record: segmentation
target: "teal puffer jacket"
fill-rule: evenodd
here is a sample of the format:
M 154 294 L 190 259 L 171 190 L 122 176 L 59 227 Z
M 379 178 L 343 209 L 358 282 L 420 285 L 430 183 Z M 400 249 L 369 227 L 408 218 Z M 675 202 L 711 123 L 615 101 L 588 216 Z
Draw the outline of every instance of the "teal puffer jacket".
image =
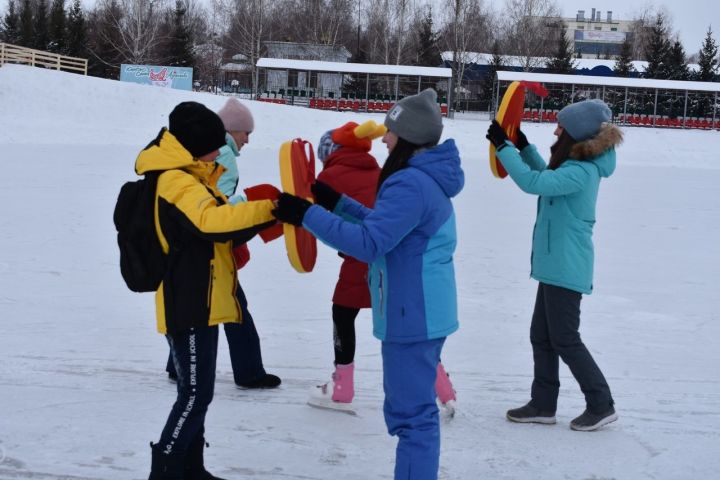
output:
M 239 154 L 239 150 L 237 145 L 232 136 L 226 132 L 226 144 L 220 148 L 220 152 L 216 162 L 222 165 L 226 169 L 224 173 L 220 178 L 218 182 L 218 187 L 221 192 L 228 197 L 231 197 L 235 194 L 238 183 L 239 177 L 236 158 Z
M 594 251 L 592 238 L 597 197 L 601 178 L 608 177 L 614 172 L 616 164 L 615 146 L 622 142 L 622 132 L 613 125 L 607 123 L 595 137 L 575 145 L 568 160 L 555 170 L 549 170 L 533 144 L 519 152 L 514 148 L 504 148 L 498 153 L 498 157 L 512 179 L 525 192 L 539 196 L 536 222 L 534 227 L 531 262 L 531 277 L 543 283 L 562 287 L 589 295 L 593 288 Z

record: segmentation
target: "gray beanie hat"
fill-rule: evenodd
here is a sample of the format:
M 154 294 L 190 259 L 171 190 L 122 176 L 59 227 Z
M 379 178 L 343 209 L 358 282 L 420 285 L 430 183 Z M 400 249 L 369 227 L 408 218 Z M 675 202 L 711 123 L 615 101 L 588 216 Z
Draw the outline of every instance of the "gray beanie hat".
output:
M 609 107 L 601 99 L 592 99 L 583 101 L 566 106 L 558 114 L 558 124 L 575 140 L 579 142 L 583 141 L 595 136 L 600 130 L 603 123 L 611 121 L 612 113 Z
M 386 116 L 384 123 L 388 130 L 407 141 L 417 145 L 435 144 L 439 141 L 443 129 L 442 118 L 436 92 L 429 88 L 416 95 L 403 98 L 392 107 Z

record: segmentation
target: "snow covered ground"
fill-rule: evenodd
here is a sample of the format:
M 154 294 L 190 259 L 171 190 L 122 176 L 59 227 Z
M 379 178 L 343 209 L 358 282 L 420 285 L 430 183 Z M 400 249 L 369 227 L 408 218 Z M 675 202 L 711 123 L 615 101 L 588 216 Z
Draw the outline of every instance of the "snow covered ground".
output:
M 493 179 L 487 164 L 486 120 L 447 120 L 444 135 L 459 141 L 467 183 L 456 202 L 459 241 L 456 259 L 461 329 L 447 341 L 443 357 L 459 395 L 458 416 L 442 425 L 441 479 L 715 479 L 720 468 L 720 313 L 720 132 L 627 128 L 615 175 L 602 184 L 595 235 L 596 257 L 595 293 L 584 298 L 581 333 L 608 378 L 621 420 L 596 433 L 570 431 L 567 423 L 584 409 L 581 392 L 563 364 L 557 426 L 513 425 L 504 419 L 505 410 L 527 401 L 533 368 L 528 331 L 536 284 L 527 277 L 536 199 L 519 191 L 510 180 Z M 153 138 L 176 102 L 193 98 L 217 110 L 224 97 L 158 89 L 26 67 L 0 67 L 0 326 L 0 479 L 146 479 L 150 463 L 149 441 L 156 441 L 174 398 L 174 387 L 165 377 L 166 342 L 154 330 L 153 297 L 128 292 L 119 274 L 112 211 L 121 183 L 134 177 L 133 164 L 137 152 Z M 330 299 L 340 260 L 333 251 L 321 246 L 315 271 L 301 276 L 289 266 L 282 241 L 265 244 L 255 238 L 251 243 L 252 261 L 240 273 L 261 337 L 266 368 L 284 379 L 280 390 L 262 392 L 239 391 L 233 385 L 226 343 L 221 338 L 216 393 L 207 418 L 207 463 L 213 473 L 231 479 L 391 479 L 395 440 L 386 434 L 382 417 L 380 343 L 372 338 L 368 311 L 358 318 L 357 417 L 313 409 L 305 404 L 308 389 L 329 377 L 332 360 Z M 241 183 L 247 186 L 265 182 L 278 184 L 277 151 L 281 142 L 297 136 L 316 142 L 324 130 L 367 116 L 319 111 L 252 102 L 257 128 L 240 159 Z M 525 125 L 527 136 L 546 152 L 552 139 L 552 125 Z M 385 159 L 384 145 L 377 143 L 373 153 Z

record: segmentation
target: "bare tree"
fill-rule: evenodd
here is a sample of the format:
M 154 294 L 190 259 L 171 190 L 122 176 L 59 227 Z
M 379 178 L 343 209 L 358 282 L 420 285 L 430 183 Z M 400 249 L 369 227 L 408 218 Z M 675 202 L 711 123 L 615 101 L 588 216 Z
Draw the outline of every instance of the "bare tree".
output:
M 522 58 L 522 67 L 526 71 L 543 66 L 542 57 L 546 56 L 554 46 L 554 42 L 547 42 L 548 38 L 555 38 L 554 30 L 560 20 L 559 9 L 553 0 L 506 0 L 505 9 L 508 23 L 506 45 L 511 53 Z
M 395 0 L 393 7 L 394 7 L 393 11 L 394 27 L 396 39 L 396 45 L 394 57 L 394 63 L 398 65 L 405 62 L 404 53 L 404 48 L 407 43 L 408 32 L 410 19 L 413 12 L 414 5 L 411 5 L 411 0 Z
M 378 63 L 389 64 L 391 56 L 392 46 L 394 43 L 394 33 L 391 27 L 392 23 L 391 14 L 391 0 L 369 0 L 367 4 L 367 14 L 368 22 L 366 32 L 366 36 L 368 40 L 368 45 L 369 59 L 371 63 Z
M 349 44 L 354 30 L 353 25 L 356 1 L 352 0 L 278 0 L 274 12 L 274 25 L 277 35 L 276 39 L 334 46 Z M 286 13 L 293 12 L 292 16 Z
M 103 12 L 103 16 L 109 24 L 108 32 L 98 32 L 103 41 L 108 43 L 110 47 L 117 51 L 122 62 L 132 64 L 146 64 L 151 63 L 155 60 L 154 56 L 164 38 L 161 33 L 161 29 L 163 18 L 163 10 L 167 8 L 167 0 L 102 0 L 97 4 L 97 9 Z
M 672 20 L 672 15 L 666 7 L 657 7 L 652 4 L 647 4 L 632 15 L 633 21 L 630 31 L 630 35 L 632 43 L 632 55 L 634 59 L 643 60 L 647 60 L 646 55 L 650 43 L 654 37 L 653 28 L 659 19 L 670 37 L 673 31 Z
M 469 62 L 468 53 L 481 51 L 491 44 L 492 33 L 490 27 L 492 20 L 492 13 L 484 7 L 480 0 L 446 0 L 442 8 L 445 13 L 444 19 L 444 26 L 441 37 L 441 44 L 445 50 L 451 53 L 451 67 L 453 71 L 453 81 L 455 86 L 453 98 L 456 110 L 464 88 L 462 85 L 466 67 Z
M 224 25 L 215 22 L 211 24 L 210 31 L 216 33 L 210 35 L 215 38 L 218 32 L 224 32 L 224 45 L 232 55 L 239 54 L 245 57 L 251 79 L 253 91 L 256 90 L 255 80 L 256 64 L 261 55 L 263 41 L 269 38 L 270 13 L 277 3 L 273 0 L 216 0 L 213 4 L 214 12 L 219 13 L 219 18 L 230 19 L 230 24 Z
M 411 41 L 411 33 L 413 26 L 423 15 L 422 8 L 416 0 L 369 0 L 366 9 L 367 27 L 365 31 L 366 42 L 368 46 L 369 57 L 371 62 L 375 63 L 394 64 L 398 65 L 411 63 L 414 58 L 415 49 Z

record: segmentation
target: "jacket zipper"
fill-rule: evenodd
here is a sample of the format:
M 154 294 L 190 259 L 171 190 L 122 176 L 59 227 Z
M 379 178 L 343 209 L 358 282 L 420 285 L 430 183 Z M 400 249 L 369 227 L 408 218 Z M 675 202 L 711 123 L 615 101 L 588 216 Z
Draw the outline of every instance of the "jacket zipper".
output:
M 382 270 L 379 270 L 379 287 L 378 285 L 379 291 L 380 313 L 381 318 L 384 318 L 385 311 L 384 310 L 384 281 L 383 274 Z
M 211 260 L 210 266 L 209 279 L 208 291 L 207 300 L 207 304 L 208 312 L 210 312 L 211 306 L 211 301 L 213 288 L 214 278 L 214 264 Z
M 237 291 L 239 283 L 237 275 L 237 266 L 235 261 L 235 257 L 231 246 L 231 255 L 233 262 L 234 271 L 233 280 L 233 297 L 234 301 L 238 314 L 239 323 L 242 324 L 244 319 L 243 316 L 242 309 L 237 297 Z

